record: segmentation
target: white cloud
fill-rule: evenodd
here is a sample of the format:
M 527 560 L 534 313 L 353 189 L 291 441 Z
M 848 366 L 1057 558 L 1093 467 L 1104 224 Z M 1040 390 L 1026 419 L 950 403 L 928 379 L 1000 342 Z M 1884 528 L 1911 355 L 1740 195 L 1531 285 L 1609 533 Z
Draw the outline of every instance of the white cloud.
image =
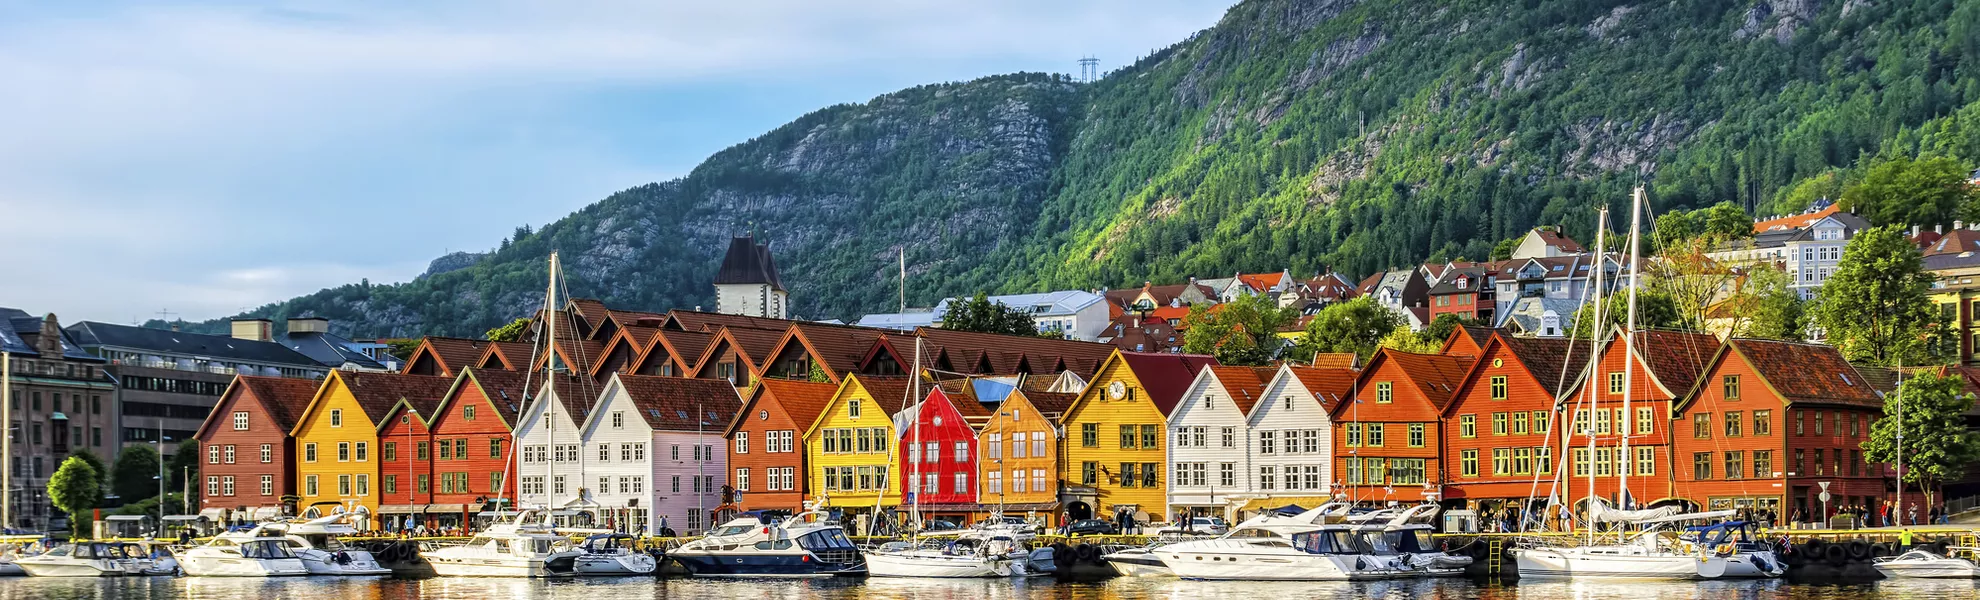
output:
M 63 311 L 116 321 L 165 305 L 192 318 L 210 317 L 365 277 L 380 282 L 407 279 L 444 250 L 487 247 L 516 224 L 547 222 L 613 191 L 680 173 L 704 155 L 814 107 L 869 97 L 901 86 L 1020 70 L 1070 70 L 1079 55 L 1098 54 L 1115 66 L 1212 24 L 1228 2 L 1180 0 L 1104 0 L 1070 5 L 1034 0 L 972 2 L 797 0 L 533 2 L 509 1 L 379 2 L 287 2 L 273 8 L 246 3 L 25 6 L 0 2 L 0 212 L 16 224 L 0 242 L 11 263 L 91 268 L 27 267 L 1 301 L 33 311 Z M 53 226 L 21 226 L 18 217 Z

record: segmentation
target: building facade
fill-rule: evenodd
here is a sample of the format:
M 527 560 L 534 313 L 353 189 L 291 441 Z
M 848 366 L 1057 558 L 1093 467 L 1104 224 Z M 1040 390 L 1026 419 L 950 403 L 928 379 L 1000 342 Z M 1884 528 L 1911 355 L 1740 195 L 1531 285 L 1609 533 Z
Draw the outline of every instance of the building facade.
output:
M 105 361 L 84 351 L 75 338 L 62 329 L 55 314 L 35 317 L 17 309 L 0 308 L 0 361 L 5 361 L 4 379 L 1 383 L 12 432 L 9 462 L 10 526 L 39 531 L 57 530 L 68 522 L 57 514 L 46 493 L 48 478 L 70 454 L 87 451 L 109 465 L 116 455 L 114 381 L 107 374 Z
M 1099 369 L 1087 387 L 1060 420 L 1064 438 L 1061 469 L 1075 485 L 1067 485 L 1061 498 L 1070 519 L 1092 518 L 1131 519 L 1141 522 L 1162 521 L 1167 502 L 1167 423 L 1169 415 L 1202 369 L 1217 363 L 1212 357 L 1198 355 L 1115 352 Z
M 728 462 L 732 472 L 729 482 L 740 510 L 770 510 L 801 511 L 813 481 L 807 468 L 802 434 L 815 422 L 838 389 L 834 384 L 794 380 L 773 379 L 761 381 L 753 389 L 724 432 L 728 442 Z
M 244 513 L 248 519 L 257 519 L 297 513 L 296 447 L 290 434 L 296 418 L 304 412 L 319 389 L 321 381 L 295 378 L 237 376 L 192 438 L 202 454 L 200 472 L 204 504 L 200 513 L 214 522 L 225 522 L 232 512 Z
M 1406 503 L 1437 499 L 1442 485 L 1448 482 L 1447 474 L 1441 472 L 1443 425 L 1441 415 L 1476 357 L 1408 353 L 1385 348 L 1377 352 L 1359 376 L 1352 399 L 1335 406 L 1330 416 L 1336 427 L 1336 471 L 1344 476 L 1333 492 L 1356 501 L 1396 501 Z
M 1276 374 L 1276 370 L 1262 367 L 1210 366 L 1201 370 L 1168 417 L 1168 477 L 1165 515 L 1172 517 L 1182 514 L 1209 516 L 1227 516 L 1227 507 L 1250 492 L 1252 487 L 1245 480 L 1251 468 L 1247 458 L 1249 431 L 1246 426 L 1247 416 L 1266 395 L 1267 384 Z

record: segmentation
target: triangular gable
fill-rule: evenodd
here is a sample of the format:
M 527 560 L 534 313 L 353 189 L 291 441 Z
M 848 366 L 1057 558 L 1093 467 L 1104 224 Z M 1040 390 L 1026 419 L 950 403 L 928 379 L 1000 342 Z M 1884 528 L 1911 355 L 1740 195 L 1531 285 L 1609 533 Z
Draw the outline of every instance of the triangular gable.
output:
M 612 412 L 612 408 L 622 402 L 626 405 L 620 408 L 637 414 L 638 408 L 625 389 L 624 383 L 619 373 L 614 373 L 607 379 L 592 408 L 583 420 L 578 422 L 579 439 L 590 440 L 600 420 L 600 415 Z M 645 419 L 635 414 L 631 420 L 650 430 Z
M 830 400 L 820 412 L 820 416 L 804 429 L 801 438 L 809 441 L 816 433 L 817 426 L 825 420 L 824 415 L 831 414 L 839 406 L 843 404 L 848 396 L 864 390 L 861 377 L 853 376 L 839 382 L 838 388 Z M 868 392 L 867 397 L 873 396 Z
M 429 370 L 435 375 L 448 376 L 458 374 L 459 370 L 471 365 L 485 350 L 481 341 L 463 338 L 453 338 L 426 336 L 412 354 L 406 358 L 405 366 L 400 371 L 404 374 L 423 374 L 416 371 Z
M 437 417 L 437 410 L 431 407 L 427 407 L 423 410 L 413 404 L 411 399 L 402 398 L 389 409 L 384 414 L 374 425 L 374 432 L 381 432 L 397 418 L 404 411 L 411 409 L 414 416 L 416 416 L 422 427 L 430 431 L 433 419 Z M 458 387 L 459 379 L 456 384 Z
M 620 327 L 606 344 L 597 360 L 592 365 L 588 374 L 594 377 L 598 377 L 609 371 L 623 371 L 635 364 L 638 358 L 644 355 L 647 350 L 646 342 L 634 338 L 631 331 Z
M 496 418 L 504 424 L 506 428 L 513 430 L 517 424 L 508 417 L 518 411 L 505 411 L 502 407 L 494 405 L 495 397 L 481 381 L 487 375 L 483 369 L 467 369 L 461 374 L 456 383 L 433 409 L 434 415 L 427 424 L 429 430 L 437 426 L 441 417 L 447 415 L 458 398 L 471 387 L 478 390 L 484 401 L 488 402 Z
M 288 433 L 289 437 L 294 437 L 298 435 L 305 424 L 311 421 L 315 413 L 324 403 L 324 399 L 334 388 L 345 386 L 345 372 L 338 370 L 331 370 L 308 404 L 302 412 L 298 414 Z
M 1343 410 L 1360 401 L 1360 391 L 1373 383 L 1372 378 L 1388 363 L 1406 359 L 1439 367 L 1457 367 L 1456 381 L 1434 381 L 1430 379 L 1443 379 L 1437 375 L 1447 373 L 1431 373 L 1429 369 L 1415 368 L 1402 368 L 1399 379 L 1416 390 L 1432 413 L 1441 413 L 1456 395 L 1457 384 L 1476 360 L 1463 360 L 1470 357 L 1448 357 L 1443 355 L 1406 353 L 1389 348 L 1381 348 L 1357 377 L 1353 398 L 1334 407 L 1329 416 L 1338 417 Z M 1429 388 L 1425 385 L 1439 386 L 1449 384 L 1450 390 Z M 1461 367 L 1457 364 L 1445 365 L 1429 363 L 1449 362 L 1456 363 L 1463 361 Z M 1447 402 L 1440 404 L 1436 401 L 1436 397 L 1445 397 Z
M 278 424 L 297 417 L 292 407 L 275 405 L 283 399 L 268 396 L 292 393 L 314 394 L 306 390 L 322 387 L 320 381 L 303 379 L 236 376 L 229 384 L 205 419 L 195 431 L 193 440 L 207 440 L 212 432 L 223 420 L 231 418 L 232 407 L 237 406 L 242 397 L 251 397 L 258 407 Z

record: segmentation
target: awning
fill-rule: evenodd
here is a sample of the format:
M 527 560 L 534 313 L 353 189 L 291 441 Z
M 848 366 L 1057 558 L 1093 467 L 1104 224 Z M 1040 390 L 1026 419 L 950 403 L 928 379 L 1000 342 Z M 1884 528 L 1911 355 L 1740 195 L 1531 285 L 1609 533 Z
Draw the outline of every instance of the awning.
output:
M 378 512 L 381 514 L 414 514 L 419 513 L 420 505 L 382 505 Z
M 103 520 L 114 522 L 142 522 L 149 518 L 144 515 L 109 515 Z
M 453 514 L 466 512 L 466 504 L 427 504 L 419 512 L 423 514 Z
M 1251 499 L 1239 507 L 1238 511 L 1264 511 L 1288 506 L 1309 507 L 1318 507 L 1332 500 L 1330 496 L 1272 496 L 1268 497 Z
M 197 515 L 167 515 L 162 519 L 166 522 L 190 522 L 204 520 L 211 520 L 206 517 Z
M 258 521 L 278 518 L 284 515 L 282 506 L 263 506 L 261 507 L 255 507 L 250 510 L 251 518 Z
M 226 509 L 222 508 L 208 508 L 200 511 L 199 516 L 210 521 L 218 522 L 225 519 Z

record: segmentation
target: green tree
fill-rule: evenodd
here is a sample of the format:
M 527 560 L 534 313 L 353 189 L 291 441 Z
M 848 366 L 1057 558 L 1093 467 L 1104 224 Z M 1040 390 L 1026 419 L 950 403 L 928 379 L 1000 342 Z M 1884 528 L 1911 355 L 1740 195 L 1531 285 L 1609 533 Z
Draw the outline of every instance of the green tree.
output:
M 1392 349 L 1404 352 L 1423 354 L 1437 353 L 1442 347 L 1441 340 L 1433 340 L 1428 336 L 1421 333 L 1411 331 L 1407 328 L 1396 328 L 1378 342 L 1379 347 Z
M 421 338 L 399 338 L 383 340 L 388 347 L 387 350 L 389 354 L 402 360 L 408 360 L 415 353 L 422 342 Z
M 1288 355 L 1296 360 L 1310 361 L 1316 353 L 1354 353 L 1364 361 L 1371 357 L 1383 339 L 1405 325 L 1402 317 L 1375 302 L 1372 298 L 1364 296 L 1345 302 L 1337 302 L 1322 309 L 1308 324 L 1303 335 Z
M 162 484 L 156 478 L 161 474 L 159 455 L 148 446 L 127 446 L 119 453 L 112 467 L 110 480 L 112 493 L 123 503 L 133 502 L 143 498 L 156 496 Z
M 69 457 L 81 459 L 86 462 L 92 467 L 97 487 L 101 490 L 108 490 L 109 469 L 105 462 L 90 451 L 81 447 L 77 447 L 71 450 Z
M 1899 157 L 1873 164 L 1861 180 L 1844 191 L 1841 207 L 1868 219 L 1875 225 L 1907 225 L 1938 226 L 1947 225 L 1963 215 L 1973 216 L 1980 194 L 1967 180 L 1969 169 L 1959 161 L 1948 157 L 1933 157 L 1914 160 L 1907 157 Z
M 525 318 L 517 318 L 505 325 L 487 330 L 484 334 L 484 338 L 489 341 L 508 342 L 522 341 L 530 331 L 533 323 L 531 319 Z
M 1296 309 L 1278 306 L 1271 298 L 1261 294 L 1248 294 L 1212 310 L 1206 305 L 1193 306 L 1184 320 L 1184 352 L 1213 355 L 1221 363 L 1229 365 L 1263 365 L 1273 359 L 1284 345 L 1277 332 L 1297 319 Z
M 1885 417 L 1873 422 L 1870 438 L 1860 444 L 1866 460 L 1875 463 L 1903 463 L 1902 480 L 1924 490 L 1927 506 L 1933 505 L 1933 495 L 1944 482 L 1961 478 L 1970 464 L 1980 460 L 1980 439 L 1965 426 L 1964 413 L 1974 405 L 1974 397 L 1964 392 L 1963 382 L 1958 375 L 1922 370 L 1902 383 L 1895 397 L 1884 403 Z M 1901 449 L 1898 440 L 1901 430 L 1903 439 Z
M 169 457 L 167 466 L 168 490 L 189 490 L 196 502 L 201 491 L 194 486 L 186 486 L 187 481 L 197 481 L 200 473 L 199 442 L 190 440 L 185 443 L 180 444 L 176 452 Z
M 987 294 L 980 292 L 973 297 L 960 302 L 952 301 L 943 317 L 942 327 L 946 329 L 1024 336 L 1035 336 L 1040 333 L 1030 314 L 1024 310 L 989 300 Z
M 1851 360 L 1891 366 L 1924 364 L 1933 357 L 1930 337 L 1936 332 L 1938 316 L 1928 295 L 1934 278 L 1924 271 L 1918 249 L 1905 237 L 1903 226 L 1892 225 L 1862 230 L 1846 246 L 1837 269 L 1820 289 L 1813 312 L 1814 322 L 1827 333 L 1827 337 Z
M 1636 325 L 1640 328 L 1650 328 L 1694 331 L 1700 329 L 1701 317 L 1694 315 L 1687 316 L 1670 293 L 1647 283 L 1637 293 Z M 1626 288 L 1615 290 L 1603 300 L 1604 311 L 1602 316 L 1606 326 L 1611 327 L 1623 324 L 1627 320 L 1628 297 Z M 1574 337 L 1584 338 L 1590 337 L 1593 323 L 1593 303 L 1589 303 L 1576 311 L 1571 330 Z
M 1523 237 L 1515 237 L 1501 240 L 1495 244 L 1490 254 L 1490 260 L 1496 261 L 1509 259 L 1511 255 L 1517 248 L 1518 244 L 1522 241 Z
M 79 456 L 70 456 L 60 466 L 47 483 L 47 492 L 53 505 L 70 517 L 72 536 L 87 537 L 90 511 L 100 506 L 103 496 L 99 472 L 86 460 Z
M 1845 178 L 1837 171 L 1832 170 L 1801 180 L 1784 194 L 1778 196 L 1768 205 L 1772 211 L 1762 211 L 1762 215 L 1777 215 L 1801 212 L 1811 207 L 1817 202 L 1825 199 L 1833 201 L 1840 200 L 1844 189 Z
M 1703 228 L 1691 212 L 1680 210 L 1673 210 L 1656 217 L 1651 240 L 1644 240 L 1660 252 L 1667 252 L 1699 236 Z
M 1754 233 L 1752 219 L 1743 208 L 1733 202 L 1720 202 L 1714 206 L 1694 212 L 1693 218 L 1702 225 L 1702 232 L 1719 242 L 1748 238 Z
M 1418 335 L 1425 340 L 1429 340 L 1440 349 L 1443 342 L 1448 339 L 1454 331 L 1464 327 L 1470 327 L 1484 325 L 1474 318 L 1450 313 L 1446 313 L 1436 316 Z
M 1756 268 L 1748 272 L 1748 280 L 1741 290 L 1740 295 L 1751 300 L 1742 303 L 1746 324 L 1738 336 L 1798 342 L 1805 338 L 1808 325 L 1806 302 L 1791 287 L 1791 280 L 1786 272 L 1777 267 L 1769 265 Z

